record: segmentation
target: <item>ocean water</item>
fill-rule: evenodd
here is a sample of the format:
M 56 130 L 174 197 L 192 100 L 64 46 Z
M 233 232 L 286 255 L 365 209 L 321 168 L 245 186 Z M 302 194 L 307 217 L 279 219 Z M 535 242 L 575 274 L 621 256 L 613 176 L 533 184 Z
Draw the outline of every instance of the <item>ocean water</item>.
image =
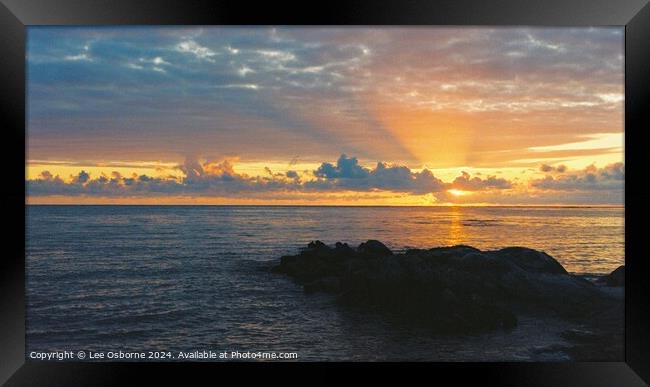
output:
M 342 308 L 327 294 L 307 294 L 288 278 L 267 271 L 283 254 L 292 254 L 315 238 L 331 244 L 339 240 L 354 245 L 371 238 L 381 240 L 394 250 L 465 244 L 488 250 L 509 246 L 524 246 L 546 251 L 573 273 L 608 273 L 624 262 L 624 208 L 387 207 L 117 206 L 26 206 L 27 351 L 231 351 L 296 352 L 300 360 L 550 361 L 568 360 L 561 347 L 567 344 L 560 335 L 567 323 L 549 318 L 544 321 L 522 318 L 514 331 L 460 337 L 425 334 L 414 328 L 398 326 L 370 314 Z

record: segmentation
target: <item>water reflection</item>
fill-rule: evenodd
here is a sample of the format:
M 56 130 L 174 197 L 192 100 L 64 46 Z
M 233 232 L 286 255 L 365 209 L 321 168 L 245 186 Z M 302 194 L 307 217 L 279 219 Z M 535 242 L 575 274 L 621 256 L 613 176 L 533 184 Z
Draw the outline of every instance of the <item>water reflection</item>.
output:
M 445 245 L 451 246 L 466 243 L 466 237 L 464 231 L 464 226 L 462 222 L 462 213 L 460 207 L 452 207 L 449 214 L 450 220 L 447 240 Z

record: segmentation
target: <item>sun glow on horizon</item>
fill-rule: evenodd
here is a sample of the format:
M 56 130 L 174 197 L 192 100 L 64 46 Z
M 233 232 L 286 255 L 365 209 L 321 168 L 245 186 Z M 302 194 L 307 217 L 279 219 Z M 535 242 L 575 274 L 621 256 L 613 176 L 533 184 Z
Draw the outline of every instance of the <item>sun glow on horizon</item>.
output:
M 447 190 L 447 192 L 454 196 L 458 197 L 459 196 L 464 196 L 470 194 L 470 192 L 457 189 L 451 189 Z

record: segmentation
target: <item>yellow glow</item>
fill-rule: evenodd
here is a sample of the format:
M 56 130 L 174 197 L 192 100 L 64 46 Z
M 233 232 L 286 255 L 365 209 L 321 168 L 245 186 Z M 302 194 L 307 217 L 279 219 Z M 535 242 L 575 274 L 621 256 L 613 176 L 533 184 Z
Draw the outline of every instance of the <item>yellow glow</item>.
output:
M 447 192 L 454 196 L 462 196 L 470 194 L 470 192 L 456 189 L 451 189 L 447 190 Z
M 257 197 L 188 196 L 153 196 L 129 197 L 63 196 L 58 195 L 46 196 L 26 196 L 26 203 L 38 205 L 49 204 L 74 204 L 97 205 L 227 205 L 313 205 L 317 206 L 328 205 L 373 206 L 411 206 L 436 205 L 451 205 L 447 203 L 436 203 L 436 199 L 431 194 L 425 195 L 416 195 L 401 193 L 378 192 L 372 193 L 367 193 L 343 191 L 334 193 L 274 193 Z
M 451 246 L 462 244 L 465 240 L 465 235 L 462 222 L 461 221 L 462 215 L 459 210 L 460 209 L 456 206 L 451 207 L 452 211 L 451 222 L 449 229 L 449 233 L 446 245 Z

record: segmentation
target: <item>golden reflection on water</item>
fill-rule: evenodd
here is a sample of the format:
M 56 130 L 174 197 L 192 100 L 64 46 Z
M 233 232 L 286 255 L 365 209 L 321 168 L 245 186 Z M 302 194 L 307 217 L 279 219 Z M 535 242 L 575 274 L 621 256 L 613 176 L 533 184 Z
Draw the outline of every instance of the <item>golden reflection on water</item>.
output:
M 456 245 L 464 243 L 466 236 L 464 232 L 464 227 L 461 220 L 462 216 L 461 209 L 458 207 L 452 207 L 451 209 L 449 230 L 447 239 L 446 244 L 450 246 Z

